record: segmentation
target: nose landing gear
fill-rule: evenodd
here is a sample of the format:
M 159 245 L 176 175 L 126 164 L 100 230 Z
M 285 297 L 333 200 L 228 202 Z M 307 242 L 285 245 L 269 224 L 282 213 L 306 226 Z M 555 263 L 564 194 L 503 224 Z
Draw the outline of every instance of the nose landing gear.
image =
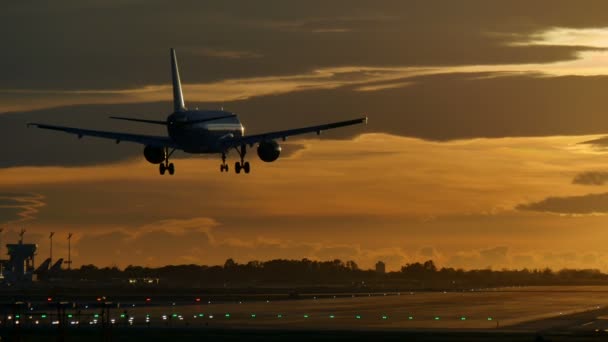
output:
M 226 165 L 226 152 L 222 153 L 222 164 L 220 166 L 220 171 L 223 172 L 228 172 L 229 168 L 227 163 Z

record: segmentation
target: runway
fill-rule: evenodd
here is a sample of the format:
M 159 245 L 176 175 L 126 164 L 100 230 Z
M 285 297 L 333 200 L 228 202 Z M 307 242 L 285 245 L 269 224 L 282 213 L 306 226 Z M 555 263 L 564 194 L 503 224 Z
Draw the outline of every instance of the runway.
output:
M 493 329 L 525 329 L 525 322 L 542 322 L 549 318 L 567 317 L 577 313 L 595 312 L 608 306 L 608 288 L 557 288 L 507 289 L 459 292 L 409 292 L 363 296 L 283 301 L 242 301 L 227 303 L 217 303 L 206 301 L 192 305 L 147 305 L 123 306 L 118 311 L 132 319 L 133 325 L 147 320 L 149 325 L 173 326 L 239 327 L 332 329 Z M 535 328 L 542 329 L 542 325 Z
M 449 342 L 467 336 L 466 340 L 494 340 L 498 337 L 511 336 L 510 340 L 517 340 L 523 336 L 547 335 L 559 340 L 575 336 L 588 338 L 607 337 L 608 325 L 608 287 L 531 287 L 447 292 L 410 292 L 343 296 L 287 300 L 265 300 L 260 296 L 247 300 L 216 302 L 211 298 L 197 297 L 188 302 L 168 302 L 164 296 L 160 303 L 154 298 L 144 298 L 136 302 L 115 302 L 109 312 L 105 326 L 99 307 L 82 303 L 74 303 L 75 307 L 66 309 L 63 330 L 59 329 L 58 316 L 43 303 L 33 304 L 30 309 L 17 317 L 4 315 L 2 326 L 23 333 L 37 334 L 46 331 L 63 331 L 67 334 L 89 336 L 111 331 L 122 336 L 143 336 L 156 337 L 171 333 L 186 336 L 218 336 L 219 341 L 245 335 L 265 336 L 265 340 L 273 336 L 296 334 L 318 338 L 329 336 L 351 340 L 355 337 L 369 336 L 418 336 L 416 340 L 434 340 L 440 336 Z

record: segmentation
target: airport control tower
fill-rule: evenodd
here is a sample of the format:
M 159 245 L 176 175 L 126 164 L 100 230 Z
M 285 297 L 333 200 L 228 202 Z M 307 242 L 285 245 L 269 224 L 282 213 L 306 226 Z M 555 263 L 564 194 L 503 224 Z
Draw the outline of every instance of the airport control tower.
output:
M 34 259 L 37 248 L 37 244 L 23 244 L 23 236 L 24 230 L 21 231 L 19 243 L 15 244 L 7 244 L 6 246 L 8 250 L 9 259 L 4 270 L 5 274 L 7 273 L 11 275 L 14 281 L 32 281 L 34 269 Z

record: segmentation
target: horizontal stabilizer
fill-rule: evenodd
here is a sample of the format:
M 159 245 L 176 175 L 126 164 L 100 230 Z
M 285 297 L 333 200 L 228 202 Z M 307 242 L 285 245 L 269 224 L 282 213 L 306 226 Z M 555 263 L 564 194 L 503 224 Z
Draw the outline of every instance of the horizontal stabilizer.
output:
M 117 117 L 111 116 L 110 119 L 114 119 L 121 120 L 139 122 L 152 124 L 167 125 L 166 121 L 150 120 L 133 118 L 119 117 Z

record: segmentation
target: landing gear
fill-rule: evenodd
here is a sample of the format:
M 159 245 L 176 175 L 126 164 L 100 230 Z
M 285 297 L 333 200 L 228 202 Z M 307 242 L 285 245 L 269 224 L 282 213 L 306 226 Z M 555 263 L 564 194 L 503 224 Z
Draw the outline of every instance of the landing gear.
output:
M 173 175 L 175 172 L 175 168 L 173 163 L 169 163 L 169 158 L 173 153 L 176 149 L 172 149 L 171 152 L 168 152 L 168 148 L 165 148 L 165 160 L 159 164 L 159 173 L 163 176 L 167 170 L 169 173 L 169 175 Z
M 242 169 L 247 175 L 250 171 L 250 166 L 249 162 L 245 162 L 244 160 L 246 153 L 246 145 L 242 144 L 240 148 L 240 149 L 236 147 L 235 148 L 239 154 L 241 160 L 240 161 L 235 163 L 235 171 L 238 175 Z
M 228 172 L 229 170 L 228 164 L 226 164 L 226 153 L 222 153 L 222 164 L 220 166 L 220 171 L 223 172 Z
M 235 173 L 240 174 L 243 170 L 247 175 L 251 170 L 249 162 L 244 161 L 246 153 L 246 145 L 244 144 L 239 147 L 235 147 L 235 150 L 239 153 L 240 161 L 235 162 L 234 167 Z M 220 166 L 220 172 L 228 172 L 229 168 L 228 164 L 226 164 L 226 152 L 222 152 L 222 163 Z

